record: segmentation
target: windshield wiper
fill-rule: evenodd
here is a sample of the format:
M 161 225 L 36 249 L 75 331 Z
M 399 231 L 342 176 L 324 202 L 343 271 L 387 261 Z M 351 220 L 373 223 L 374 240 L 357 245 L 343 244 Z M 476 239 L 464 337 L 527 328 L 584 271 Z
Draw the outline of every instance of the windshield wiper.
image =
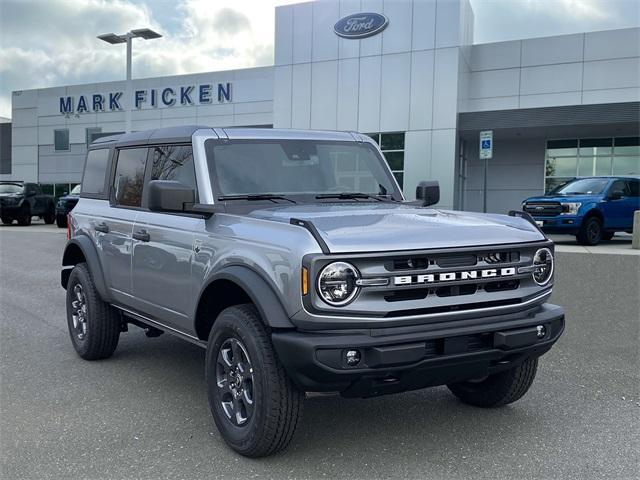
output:
M 282 195 L 272 194 L 247 194 L 245 195 L 229 195 L 219 196 L 217 200 L 221 201 L 244 200 L 253 201 L 268 200 L 272 201 L 277 200 L 284 200 L 293 203 L 298 203 L 293 200 Z
M 368 194 L 357 192 L 344 192 L 340 193 L 335 193 L 319 194 L 314 197 L 317 199 L 374 199 L 380 201 L 388 201 L 395 202 L 395 200 L 382 195 L 376 195 Z

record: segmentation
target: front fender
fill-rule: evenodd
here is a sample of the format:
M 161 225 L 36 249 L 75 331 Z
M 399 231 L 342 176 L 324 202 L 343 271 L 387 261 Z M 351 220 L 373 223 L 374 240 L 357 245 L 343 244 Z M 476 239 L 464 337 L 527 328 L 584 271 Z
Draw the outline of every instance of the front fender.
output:
M 267 280 L 249 267 L 238 265 L 231 265 L 215 272 L 204 284 L 198 297 L 197 305 L 204 292 L 209 285 L 217 280 L 225 280 L 232 281 L 243 289 L 247 293 L 251 300 L 258 310 L 264 323 L 273 328 L 283 329 L 284 328 L 296 328 L 290 321 L 285 309 L 280 300 Z M 196 318 L 195 310 L 192 318 Z
M 110 299 L 110 295 L 106 286 L 102 265 L 96 247 L 90 238 L 86 235 L 81 234 L 74 237 L 67 242 L 63 255 L 62 266 L 68 268 L 63 268 L 61 272 L 61 286 L 66 289 L 71 271 L 73 266 L 82 261 L 86 262 L 95 285 L 102 299 L 108 302 Z M 81 252 L 81 256 L 77 253 Z

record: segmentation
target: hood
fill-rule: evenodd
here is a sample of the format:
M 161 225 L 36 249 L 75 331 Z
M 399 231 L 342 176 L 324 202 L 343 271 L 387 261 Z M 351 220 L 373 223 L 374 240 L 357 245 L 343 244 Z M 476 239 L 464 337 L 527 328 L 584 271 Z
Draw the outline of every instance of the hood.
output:
M 602 198 L 603 195 L 599 194 L 594 194 L 590 195 L 549 195 L 526 198 L 525 202 L 556 202 L 567 203 L 565 202 L 583 203 L 592 202 Z
M 62 196 L 57 200 L 72 201 L 78 201 L 79 199 L 79 195 L 71 194 L 63 196 Z
M 524 219 L 502 215 L 447 211 L 396 204 L 342 204 L 303 205 L 287 206 L 256 210 L 250 213 L 249 217 L 288 223 L 291 218 L 311 221 L 315 226 L 332 253 L 411 250 L 518 243 L 545 240 L 544 236 L 531 224 Z
M 25 195 L 22 193 L 0 193 L 0 197 L 6 198 L 7 197 L 21 197 Z

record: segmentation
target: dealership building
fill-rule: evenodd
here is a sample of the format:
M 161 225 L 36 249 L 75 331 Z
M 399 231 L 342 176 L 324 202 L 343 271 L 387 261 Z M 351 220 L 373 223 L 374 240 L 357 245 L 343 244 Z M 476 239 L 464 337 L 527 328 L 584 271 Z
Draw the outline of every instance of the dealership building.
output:
M 572 177 L 609 174 L 640 174 L 640 28 L 633 28 L 473 45 L 473 12 L 467 0 L 320 0 L 275 8 L 274 66 L 134 80 L 129 92 L 124 81 L 67 86 L 12 92 L 11 162 L 3 167 L 0 178 L 40 182 L 45 190 L 59 195 L 80 181 L 87 145 L 98 136 L 125 131 L 125 110 L 131 108 L 132 131 L 187 124 L 216 127 L 255 126 L 281 128 L 346 130 L 371 134 L 378 142 L 409 199 L 420 180 L 435 179 L 441 183 L 441 207 L 479 211 L 486 202 L 488 211 L 503 212 L 520 206 L 521 201 Z M 493 155 L 486 165 L 486 200 L 484 160 L 479 160 L 479 134 L 487 129 L 493 132 Z

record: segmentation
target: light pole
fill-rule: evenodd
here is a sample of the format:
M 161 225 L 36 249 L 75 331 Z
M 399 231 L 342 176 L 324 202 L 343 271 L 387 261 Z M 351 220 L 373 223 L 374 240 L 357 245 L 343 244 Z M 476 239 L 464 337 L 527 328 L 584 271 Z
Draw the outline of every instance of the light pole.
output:
M 115 44 L 126 43 L 126 97 L 127 107 L 125 111 L 125 119 L 126 125 L 125 129 L 127 133 L 131 132 L 132 118 L 132 106 L 131 102 L 132 96 L 132 38 L 154 39 L 162 37 L 162 35 L 148 28 L 143 29 L 135 29 L 121 35 L 110 33 L 97 36 L 97 38 L 111 44 Z

